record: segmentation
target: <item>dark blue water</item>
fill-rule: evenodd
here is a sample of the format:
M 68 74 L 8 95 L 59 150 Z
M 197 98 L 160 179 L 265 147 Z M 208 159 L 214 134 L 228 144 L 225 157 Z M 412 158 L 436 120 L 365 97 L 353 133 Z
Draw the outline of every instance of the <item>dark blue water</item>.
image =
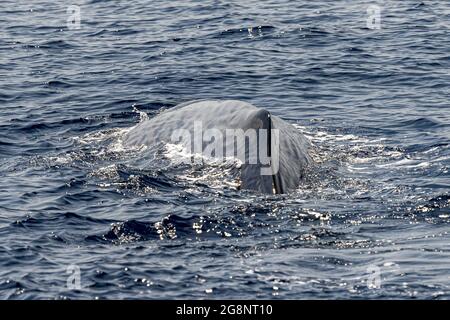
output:
M 0 19 L 0 299 L 73 298 L 401 298 L 450 298 L 450 1 L 360 1 L 101 1 L 21 1 L 1 0 Z M 272 196 L 237 190 L 227 182 L 229 169 L 211 166 L 180 169 L 169 162 L 178 155 L 165 151 L 153 158 L 145 158 L 139 149 L 126 150 L 121 143 L 121 136 L 141 120 L 184 101 L 209 98 L 240 99 L 265 108 L 298 126 L 313 142 L 315 163 L 302 186 L 293 194 Z M 370 3 L 382 7 L 380 29 L 367 28 L 367 10 Z M 81 9 L 80 29 L 67 28 L 67 6 L 77 4 Z M 80 286 L 74 288 L 66 283 L 79 267 Z

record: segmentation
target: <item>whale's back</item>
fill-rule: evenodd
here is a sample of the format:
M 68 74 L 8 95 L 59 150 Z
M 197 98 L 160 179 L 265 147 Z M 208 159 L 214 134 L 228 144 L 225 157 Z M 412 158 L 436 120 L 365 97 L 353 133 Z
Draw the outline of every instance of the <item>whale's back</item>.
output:
M 212 129 L 225 135 L 226 130 L 231 129 L 235 130 L 240 129 L 244 131 L 254 129 L 258 139 L 258 149 L 264 148 L 270 154 L 272 161 L 270 165 L 273 172 L 269 174 L 261 174 L 263 165 L 259 163 L 243 163 L 241 170 L 241 187 L 266 193 L 285 193 L 298 187 L 306 167 L 311 161 L 309 154 L 309 142 L 295 127 L 265 110 L 244 102 L 235 100 L 200 100 L 181 104 L 137 125 L 124 138 L 125 145 L 156 145 L 160 143 L 166 143 L 173 142 L 174 133 L 182 131 L 189 132 L 193 138 L 195 134 L 194 124 L 200 124 L 203 132 Z M 224 155 L 231 148 L 235 149 L 237 154 L 242 151 L 247 158 L 251 158 L 251 146 L 245 144 L 239 145 L 234 140 L 230 141 L 227 138 L 223 145 Z M 278 139 L 271 133 L 277 131 L 279 135 Z M 263 135 L 261 129 L 265 129 L 268 134 Z M 277 163 L 272 162 L 275 158 Z

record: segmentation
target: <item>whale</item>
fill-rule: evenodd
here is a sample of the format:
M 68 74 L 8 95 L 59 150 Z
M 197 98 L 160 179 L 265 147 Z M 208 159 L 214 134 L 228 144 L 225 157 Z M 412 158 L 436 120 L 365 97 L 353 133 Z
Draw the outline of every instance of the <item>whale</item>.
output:
M 312 164 L 311 151 L 311 143 L 295 126 L 266 110 L 243 101 L 235 100 L 197 100 L 183 103 L 168 109 L 151 118 L 144 120 L 128 131 L 122 139 L 125 146 L 155 146 L 166 143 L 173 143 L 178 144 L 193 154 L 205 154 L 211 158 L 236 159 L 240 170 L 240 189 L 251 190 L 267 194 L 285 194 L 297 189 L 305 177 L 308 166 Z

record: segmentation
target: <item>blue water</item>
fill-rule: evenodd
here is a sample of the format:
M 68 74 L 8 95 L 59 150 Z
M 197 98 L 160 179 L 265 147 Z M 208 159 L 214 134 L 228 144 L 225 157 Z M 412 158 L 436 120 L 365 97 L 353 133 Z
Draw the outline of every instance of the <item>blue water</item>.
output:
M 1 0 L 0 21 L 0 299 L 161 298 L 266 298 L 271 299 L 450 298 L 450 1 L 356 1 L 218 1 L 101 1 Z M 288 195 L 269 196 L 236 189 L 227 182 L 229 170 L 212 166 L 180 169 L 169 161 L 177 156 L 163 150 L 154 158 L 145 158 L 139 149 L 128 150 L 121 145 L 121 137 L 137 123 L 179 103 L 202 98 L 240 99 L 265 108 L 296 125 L 312 141 L 315 163 L 299 190 Z M 367 28 L 367 7 L 373 3 L 382 7 L 380 29 Z M 76 4 L 81 8 L 80 29 L 67 28 L 68 6 Z M 70 276 L 79 274 L 79 286 L 73 288 Z

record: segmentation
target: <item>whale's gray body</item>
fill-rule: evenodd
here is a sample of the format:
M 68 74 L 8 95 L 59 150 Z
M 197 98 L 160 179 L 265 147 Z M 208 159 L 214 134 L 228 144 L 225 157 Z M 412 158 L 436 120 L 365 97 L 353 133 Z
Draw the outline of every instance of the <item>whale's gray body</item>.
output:
M 194 134 L 194 123 L 201 123 L 203 130 L 213 129 L 219 132 L 224 132 L 229 129 L 241 129 L 245 131 L 252 128 L 261 133 L 260 129 L 266 129 L 269 134 L 263 135 L 258 132 L 258 148 L 265 147 L 272 161 L 268 164 L 243 163 L 241 167 L 241 188 L 259 191 L 265 193 L 286 193 L 298 187 L 307 166 L 311 161 L 309 150 L 310 145 L 307 139 L 293 126 L 278 117 L 272 115 L 267 111 L 241 101 L 231 100 L 220 101 L 216 100 L 201 100 L 181 104 L 137 125 L 123 138 L 126 146 L 139 145 L 145 145 L 149 146 L 156 145 L 162 142 L 173 142 L 173 135 L 176 130 L 186 130 Z M 230 144 L 236 148 L 244 148 L 243 152 L 248 158 L 250 153 L 248 145 L 237 146 L 235 141 L 229 142 L 227 139 L 223 147 L 229 148 Z M 266 173 L 261 175 L 263 166 Z M 273 132 L 277 132 L 278 137 L 274 136 Z M 273 171 L 267 175 L 267 170 Z

